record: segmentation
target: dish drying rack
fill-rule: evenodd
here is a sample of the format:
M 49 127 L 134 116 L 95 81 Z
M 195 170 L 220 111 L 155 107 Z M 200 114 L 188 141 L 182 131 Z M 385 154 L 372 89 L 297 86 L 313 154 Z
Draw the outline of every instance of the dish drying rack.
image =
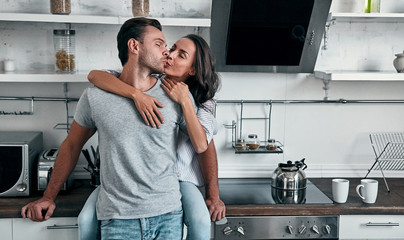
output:
M 383 171 L 404 171 L 404 132 L 383 132 L 381 133 L 372 133 L 369 135 L 371 144 L 375 155 L 375 160 L 365 177 L 366 178 L 373 169 L 381 171 L 388 193 L 390 190 Z

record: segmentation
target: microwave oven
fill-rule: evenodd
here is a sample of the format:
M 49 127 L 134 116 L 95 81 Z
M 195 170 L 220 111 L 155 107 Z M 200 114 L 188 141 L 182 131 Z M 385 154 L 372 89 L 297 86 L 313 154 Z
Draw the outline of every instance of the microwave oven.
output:
M 33 182 L 35 178 L 36 162 L 38 155 L 43 150 L 43 136 L 42 132 L 12 131 L 0 131 L 0 197 L 8 197 L 29 196 L 32 192 L 34 188 L 34 184 Z

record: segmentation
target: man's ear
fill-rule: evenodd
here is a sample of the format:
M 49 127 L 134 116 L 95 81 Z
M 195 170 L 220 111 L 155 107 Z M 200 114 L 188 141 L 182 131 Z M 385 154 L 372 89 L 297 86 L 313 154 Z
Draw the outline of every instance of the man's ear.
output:
M 138 50 L 139 52 L 139 48 L 140 42 L 133 38 L 130 38 L 128 41 L 127 45 L 128 47 L 128 51 L 133 53 L 137 54 Z

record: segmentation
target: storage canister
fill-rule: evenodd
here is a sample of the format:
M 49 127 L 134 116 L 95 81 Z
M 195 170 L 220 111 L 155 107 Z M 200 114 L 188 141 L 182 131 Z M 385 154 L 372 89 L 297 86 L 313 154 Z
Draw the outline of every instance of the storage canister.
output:
M 132 0 L 132 10 L 133 16 L 147 16 L 149 13 L 149 0 Z
M 76 66 L 75 51 L 75 30 L 54 30 L 54 39 L 55 59 L 56 71 L 61 72 L 73 72 Z
M 246 150 L 246 143 L 244 139 L 237 139 L 236 143 L 235 144 L 235 148 L 240 151 L 245 150 Z
M 250 134 L 248 135 L 247 144 L 246 144 L 250 150 L 255 150 L 259 148 L 260 144 L 260 140 L 259 140 L 257 135 L 255 134 Z
M 272 151 L 276 150 L 277 149 L 277 145 L 275 139 L 268 139 L 266 146 L 266 149 Z
M 52 14 L 70 14 L 71 12 L 70 0 L 50 0 L 50 9 Z

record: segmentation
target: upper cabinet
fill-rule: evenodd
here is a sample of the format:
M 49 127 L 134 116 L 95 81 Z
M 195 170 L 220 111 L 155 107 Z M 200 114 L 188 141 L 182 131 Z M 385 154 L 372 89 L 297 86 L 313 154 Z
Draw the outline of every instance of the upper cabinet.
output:
M 404 0 L 381 0 L 380 12 L 374 13 L 364 13 L 364 1 L 341 0 L 339 1 L 333 1 L 325 34 L 323 40 L 323 48 L 320 54 L 320 62 L 316 67 L 314 77 L 328 81 L 404 81 L 404 74 L 397 72 L 393 65 L 395 54 L 402 53 L 404 49 L 401 39 L 404 37 Z M 327 60 L 321 62 L 321 58 Z
M 87 75 L 90 69 L 117 69 L 121 68 L 116 47 L 116 35 L 121 25 L 127 20 L 133 17 L 132 10 L 132 1 L 122 0 L 111 1 L 101 0 L 71 1 L 71 14 L 66 15 L 60 14 L 51 14 L 49 1 L 37 0 L 27 1 L 21 0 L 0 1 L 0 39 L 2 43 L 0 47 L 0 82 L 87 82 Z M 169 47 L 179 38 L 191 33 L 198 33 L 208 40 L 210 23 L 210 2 L 203 0 L 150 0 L 150 12 L 149 17 L 159 20 L 162 26 Z M 75 29 L 75 59 L 76 71 L 72 73 L 58 73 L 55 69 L 55 54 L 53 34 L 54 29 Z M 14 71 L 5 71 L 4 62 L 11 60 Z

